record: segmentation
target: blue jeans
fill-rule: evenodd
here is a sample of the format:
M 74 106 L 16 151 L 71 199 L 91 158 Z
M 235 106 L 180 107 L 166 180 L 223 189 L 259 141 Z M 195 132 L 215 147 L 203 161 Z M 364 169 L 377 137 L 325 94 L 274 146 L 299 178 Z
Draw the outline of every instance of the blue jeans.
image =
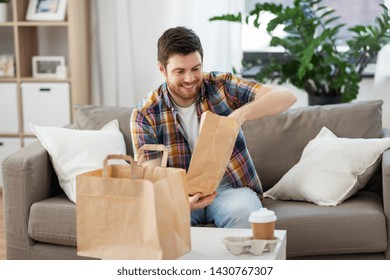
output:
M 237 188 L 233 188 L 230 184 L 223 180 L 217 190 L 217 195 L 214 201 L 208 206 L 206 208 L 195 210 L 191 212 L 191 225 L 210 223 L 214 223 L 217 227 L 238 228 L 250 228 L 250 224 L 248 220 L 250 212 L 257 210 L 263 206 L 256 192 L 247 187 Z

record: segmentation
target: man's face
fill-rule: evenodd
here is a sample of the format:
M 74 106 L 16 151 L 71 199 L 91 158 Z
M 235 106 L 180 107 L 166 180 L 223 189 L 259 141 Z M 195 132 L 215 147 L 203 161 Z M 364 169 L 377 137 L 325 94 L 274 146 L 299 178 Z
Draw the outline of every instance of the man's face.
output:
M 181 107 L 187 107 L 194 103 L 200 92 L 201 84 L 203 80 L 202 62 L 200 54 L 197 51 L 187 55 L 177 54 L 172 55 L 168 60 L 166 68 L 159 62 L 159 68 L 166 80 L 171 97 L 176 104 Z

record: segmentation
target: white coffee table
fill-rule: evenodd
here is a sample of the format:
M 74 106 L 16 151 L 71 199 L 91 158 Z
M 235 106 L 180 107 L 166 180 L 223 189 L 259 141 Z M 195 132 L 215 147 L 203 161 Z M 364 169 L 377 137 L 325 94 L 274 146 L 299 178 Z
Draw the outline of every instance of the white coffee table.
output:
M 248 260 L 252 259 L 273 260 L 286 260 L 286 230 L 275 230 L 275 237 L 277 237 L 281 240 L 277 245 L 273 252 L 265 252 L 262 254 L 257 256 L 247 253 L 239 255 L 233 255 L 227 250 L 225 244 L 222 242 L 223 238 L 231 236 L 241 236 L 243 237 L 252 235 L 251 229 L 220 228 L 198 227 L 191 227 L 191 236 L 192 250 L 178 259 L 181 260 L 216 260 L 243 259 Z

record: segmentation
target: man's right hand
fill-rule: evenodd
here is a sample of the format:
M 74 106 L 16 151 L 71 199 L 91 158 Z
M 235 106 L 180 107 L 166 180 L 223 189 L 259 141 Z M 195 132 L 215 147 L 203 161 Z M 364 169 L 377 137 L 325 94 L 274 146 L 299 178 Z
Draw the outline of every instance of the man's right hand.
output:
M 191 211 L 201 209 L 206 207 L 211 204 L 214 200 L 217 194 L 216 192 L 212 193 L 212 194 L 205 197 L 201 197 L 201 193 L 197 193 L 194 195 L 189 197 L 189 202 Z

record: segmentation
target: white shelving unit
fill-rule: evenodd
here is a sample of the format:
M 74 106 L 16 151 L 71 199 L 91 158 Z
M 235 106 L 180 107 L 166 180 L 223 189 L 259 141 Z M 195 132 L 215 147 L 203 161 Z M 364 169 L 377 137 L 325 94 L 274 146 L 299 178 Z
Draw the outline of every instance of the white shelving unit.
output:
M 34 121 L 38 125 L 52 124 L 60 126 L 74 121 L 75 115 L 73 104 L 90 104 L 89 41 L 89 0 L 67 0 L 65 21 L 25 21 L 29 0 L 11 0 L 9 11 L 8 22 L 0 22 L 0 54 L 11 54 L 15 60 L 15 77 L 0 77 L 0 167 L 4 157 L 27 143 L 31 143 L 33 136 L 28 128 L 28 122 Z M 32 56 L 65 56 L 69 74 L 66 79 L 46 78 L 34 78 L 32 71 Z M 37 90 L 35 95 L 30 91 L 34 88 L 43 88 L 41 86 L 51 89 L 45 96 L 42 91 Z M 52 117 L 48 123 L 48 116 Z

